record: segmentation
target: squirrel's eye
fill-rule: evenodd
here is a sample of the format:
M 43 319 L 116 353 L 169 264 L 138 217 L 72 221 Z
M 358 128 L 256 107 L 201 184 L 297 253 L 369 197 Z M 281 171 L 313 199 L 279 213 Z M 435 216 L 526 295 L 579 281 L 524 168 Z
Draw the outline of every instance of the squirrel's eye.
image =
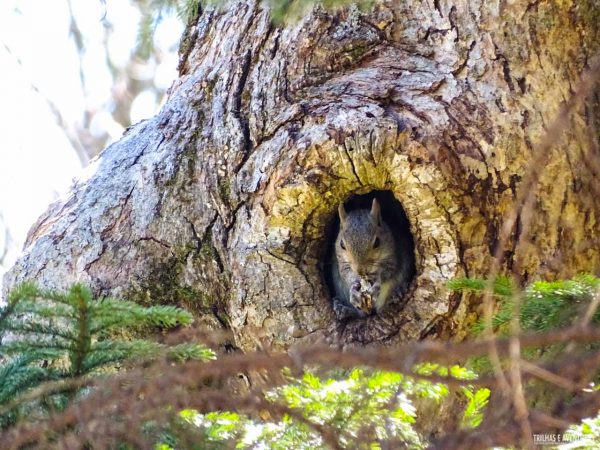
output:
M 374 249 L 378 248 L 380 244 L 380 240 L 377 236 L 373 242 L 373 247 Z
M 341 240 L 340 243 L 341 248 L 344 250 L 346 250 L 346 248 L 344 240 Z

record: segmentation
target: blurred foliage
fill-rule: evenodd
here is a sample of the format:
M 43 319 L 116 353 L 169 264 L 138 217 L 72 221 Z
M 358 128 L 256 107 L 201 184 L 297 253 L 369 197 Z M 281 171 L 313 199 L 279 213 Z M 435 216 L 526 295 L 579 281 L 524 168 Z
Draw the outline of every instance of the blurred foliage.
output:
M 536 281 L 522 291 L 515 286 L 513 281 L 505 277 L 497 277 L 491 286 L 494 296 L 498 301 L 498 312 L 492 317 L 492 326 L 501 334 L 508 334 L 510 322 L 514 313 L 515 302 L 517 298 L 521 302 L 520 309 L 520 323 L 523 330 L 540 332 L 572 325 L 583 316 L 592 297 L 600 288 L 600 279 L 590 274 L 582 274 L 570 280 L 544 281 Z M 469 291 L 483 294 L 488 288 L 488 281 L 474 278 L 461 278 L 452 281 L 448 284 L 449 288 L 458 291 Z M 483 332 L 485 325 L 482 319 L 473 327 L 476 333 Z M 591 318 L 594 323 L 600 323 L 600 312 L 598 309 Z
M 584 419 L 581 424 L 572 426 L 565 431 L 561 437 L 564 443 L 555 447 L 561 450 L 581 450 L 598 448 L 600 441 L 600 415 L 594 418 Z
M 348 372 L 332 373 L 321 376 L 314 372 L 306 371 L 299 380 L 291 376 L 290 372 L 285 373 L 289 383 L 265 394 L 268 401 L 282 405 L 298 414 L 295 418 L 285 414 L 279 421 L 266 414 L 261 420 L 230 411 L 212 412 L 204 415 L 192 410 L 185 410 L 180 413 L 180 417 L 195 428 L 203 443 L 198 448 L 220 448 L 219 443 L 225 448 L 302 449 L 325 449 L 330 447 L 316 429 L 321 425 L 332 431 L 338 447 L 352 449 L 378 449 L 383 441 L 400 443 L 404 448 L 417 449 L 426 448 L 428 444 L 417 430 L 420 416 L 419 405 L 426 402 L 439 404 L 451 392 L 447 385 L 393 372 L 375 371 L 357 368 Z M 460 391 L 466 404 L 462 420 L 463 427 L 475 427 L 479 424 L 490 393 L 488 389 L 475 389 L 463 386 Z M 476 374 L 460 366 L 444 367 L 433 364 L 423 364 L 415 368 L 415 374 L 449 376 L 456 379 L 469 380 L 476 378 Z M 179 447 L 176 436 L 165 437 L 156 448 L 162 450 L 172 450 Z
M 326 427 L 334 432 L 337 445 L 343 448 L 378 448 L 379 441 L 398 442 L 415 449 L 425 448 L 428 444 L 418 431 L 421 406 L 438 405 L 453 392 L 460 397 L 464 409 L 459 423 L 466 428 L 478 426 L 489 397 L 489 390 L 463 386 L 453 391 L 445 383 L 428 381 L 425 377 L 436 376 L 469 381 L 477 377 L 475 373 L 459 366 L 446 367 L 435 364 L 420 364 L 414 368 L 414 376 L 359 368 L 322 374 L 309 370 L 297 379 L 287 368 L 283 374 L 287 384 L 267 391 L 264 395 L 266 401 L 289 412 L 274 418 L 268 411 L 253 418 L 234 411 L 215 411 L 203 415 L 191 410 L 181 411 L 167 430 L 148 423 L 144 432 L 158 438 L 157 449 L 181 449 L 181 439 L 192 431 L 199 448 L 227 448 L 235 444 L 236 448 L 308 449 L 329 448 L 318 427 Z M 174 306 L 143 307 L 131 302 L 109 298 L 95 299 L 87 287 L 75 283 L 66 293 L 41 289 L 27 282 L 11 291 L 7 305 L 0 310 L 0 428 L 6 428 L 24 419 L 33 422 L 46 418 L 51 411 L 61 411 L 74 400 L 86 395 L 90 389 L 84 381 L 88 375 L 109 376 L 124 363 L 152 359 L 164 354 L 175 360 L 195 359 L 208 360 L 214 357 L 212 351 L 192 343 L 169 346 L 142 339 L 118 340 L 115 334 L 140 327 L 170 328 L 191 323 L 192 315 Z
M 450 281 L 447 286 L 454 291 L 471 292 L 482 295 L 489 290 L 496 302 L 496 312 L 492 317 L 492 329 L 501 336 L 508 336 L 510 332 L 510 323 L 514 315 L 516 301 L 520 301 L 520 327 L 523 332 L 544 332 L 573 325 L 583 317 L 593 296 L 600 288 L 600 279 L 590 274 L 581 274 L 569 280 L 537 281 L 521 290 L 511 278 L 500 276 L 493 281 L 476 278 L 461 278 Z M 522 355 L 531 360 L 553 360 L 564 350 L 564 343 L 540 348 L 522 348 Z M 489 373 L 493 367 L 487 355 L 470 359 L 467 366 L 479 373 Z M 485 322 L 482 317 L 473 327 L 473 332 L 477 335 L 481 334 L 486 328 Z M 600 311 L 596 310 L 591 319 L 596 324 L 600 324 Z M 584 348 L 591 349 L 597 344 L 587 344 Z
M 169 346 L 143 339 L 116 339 L 114 335 L 139 327 L 157 327 L 164 329 L 191 324 L 193 317 L 188 312 L 172 306 L 143 307 L 131 302 L 111 298 L 93 299 L 90 289 L 80 284 L 75 284 L 66 292 L 40 289 L 32 283 L 25 283 L 12 290 L 9 296 L 7 305 L 0 309 L 0 428 L 12 424 L 23 418 L 31 420 L 33 415 L 43 415 L 46 411 L 63 409 L 80 391 L 67 383 L 63 385 L 58 384 L 51 394 L 45 393 L 31 399 L 26 395 L 43 382 L 75 379 L 86 375 L 102 373 L 125 362 L 152 359 L 165 355 L 175 360 L 197 359 L 204 360 L 211 359 L 215 356 L 211 350 L 193 343 Z
M 213 6 L 219 8 L 225 8 L 232 2 L 228 0 L 206 0 L 202 2 L 198 0 L 136 0 L 142 14 L 138 29 L 138 45 L 137 54 L 142 58 L 148 58 L 152 51 L 154 30 L 162 18 L 168 14 L 176 14 L 185 26 L 200 13 L 202 6 Z M 326 0 L 322 1 L 314 0 L 266 0 L 271 12 L 271 18 L 275 24 L 294 23 L 308 13 L 313 6 L 318 5 L 329 11 L 340 7 L 352 5 L 362 10 L 370 8 L 375 0 L 359 0 L 355 1 L 345 0 Z
M 148 58 L 152 52 L 154 32 L 158 24 L 165 15 L 176 14 L 179 19 L 186 25 L 199 13 L 201 6 L 200 0 L 135 0 L 141 12 L 141 18 L 138 27 L 138 45 L 137 52 L 138 56 L 144 59 Z
M 156 442 L 155 449 L 172 450 L 180 448 L 215 449 L 225 448 L 302 449 L 324 449 L 334 447 L 353 449 L 376 449 L 386 445 L 415 449 L 426 448 L 429 444 L 424 424 L 451 402 L 454 408 L 453 422 L 464 429 L 480 427 L 491 394 L 488 388 L 475 388 L 472 383 L 478 376 L 474 371 L 458 365 L 444 366 L 432 363 L 415 365 L 410 374 L 361 368 L 328 371 L 308 370 L 298 376 L 286 368 L 283 372 L 284 385 L 268 387 L 252 407 L 203 413 L 188 408 L 172 415 L 168 425 L 148 421 L 143 432 Z M 0 412 L 4 427 L 23 417 L 32 422 L 41 417 L 39 411 L 61 410 L 73 400 L 86 394 L 86 388 L 66 384 L 64 388 L 31 396 L 32 390 L 45 381 L 78 380 L 89 374 L 109 374 L 124 361 L 152 358 L 161 353 L 176 359 L 210 359 L 215 355 L 209 350 L 191 343 L 170 347 L 144 340 L 119 341 L 114 339 L 114 331 L 140 326 L 157 326 L 164 328 L 189 324 L 193 318 L 185 311 L 169 306 L 142 307 L 131 302 L 109 299 L 94 300 L 89 289 L 76 284 L 66 293 L 42 290 L 31 284 L 24 284 L 11 292 L 8 305 L 0 311 L 0 330 L 5 341 L 0 347 L 3 362 L 0 368 Z M 498 278 L 492 283 L 479 279 L 459 279 L 451 283 L 452 289 L 482 293 L 489 288 L 498 302 L 498 312 L 494 317 L 494 327 L 505 333 L 517 298 L 522 302 L 520 319 L 525 330 L 543 331 L 575 323 L 589 308 L 589 302 L 600 287 L 600 280 L 592 275 L 581 275 L 570 280 L 533 283 L 521 291 L 509 278 Z M 577 442 L 560 448 L 584 448 L 600 436 L 600 419 L 588 419 L 566 432 L 577 438 Z M 463 380 L 463 385 L 451 388 L 451 380 Z
M 359 0 L 355 1 L 345 0 L 326 0 L 322 1 L 312 0 L 298 0 L 294 1 L 288 0 L 267 0 L 271 11 L 271 17 L 274 23 L 281 26 L 285 23 L 293 23 L 299 20 L 310 11 L 313 6 L 318 5 L 329 11 L 346 6 L 352 5 L 361 10 L 368 10 L 373 4 L 375 0 Z

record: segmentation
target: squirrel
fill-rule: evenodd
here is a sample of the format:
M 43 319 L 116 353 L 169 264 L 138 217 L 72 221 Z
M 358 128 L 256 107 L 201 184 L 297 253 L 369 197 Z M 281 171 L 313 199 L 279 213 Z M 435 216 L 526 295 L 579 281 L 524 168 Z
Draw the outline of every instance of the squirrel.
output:
M 382 311 L 391 293 L 407 278 L 406 271 L 400 266 L 397 254 L 397 246 L 391 228 L 382 220 L 380 206 L 377 199 L 373 199 L 371 209 L 362 209 L 346 212 L 342 202 L 338 208 L 340 227 L 335 244 L 335 253 L 332 257 L 332 277 L 336 295 L 333 300 L 333 309 L 339 321 L 352 317 L 363 317 Z

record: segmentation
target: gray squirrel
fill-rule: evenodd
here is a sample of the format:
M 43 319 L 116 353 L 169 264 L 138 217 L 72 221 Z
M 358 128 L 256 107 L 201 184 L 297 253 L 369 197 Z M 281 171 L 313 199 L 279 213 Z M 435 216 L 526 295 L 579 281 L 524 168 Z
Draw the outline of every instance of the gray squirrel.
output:
M 381 312 L 386 305 L 387 300 L 397 287 L 407 281 L 407 270 L 402 267 L 397 255 L 397 246 L 391 228 L 382 220 L 380 206 L 377 199 L 373 199 L 371 209 L 360 209 L 346 212 L 343 203 L 338 208 L 340 227 L 335 244 L 335 251 L 332 257 L 332 277 L 336 295 L 333 300 L 333 309 L 339 321 L 352 317 L 362 317 Z

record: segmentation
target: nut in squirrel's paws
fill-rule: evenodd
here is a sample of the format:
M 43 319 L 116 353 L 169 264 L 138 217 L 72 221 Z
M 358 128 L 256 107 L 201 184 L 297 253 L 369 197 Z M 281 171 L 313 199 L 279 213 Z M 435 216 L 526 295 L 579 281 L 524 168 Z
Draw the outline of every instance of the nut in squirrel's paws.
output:
M 374 304 L 372 292 L 373 285 L 370 281 L 363 279 L 357 279 L 352 285 L 350 299 L 352 305 L 360 311 L 368 315 L 372 313 Z

